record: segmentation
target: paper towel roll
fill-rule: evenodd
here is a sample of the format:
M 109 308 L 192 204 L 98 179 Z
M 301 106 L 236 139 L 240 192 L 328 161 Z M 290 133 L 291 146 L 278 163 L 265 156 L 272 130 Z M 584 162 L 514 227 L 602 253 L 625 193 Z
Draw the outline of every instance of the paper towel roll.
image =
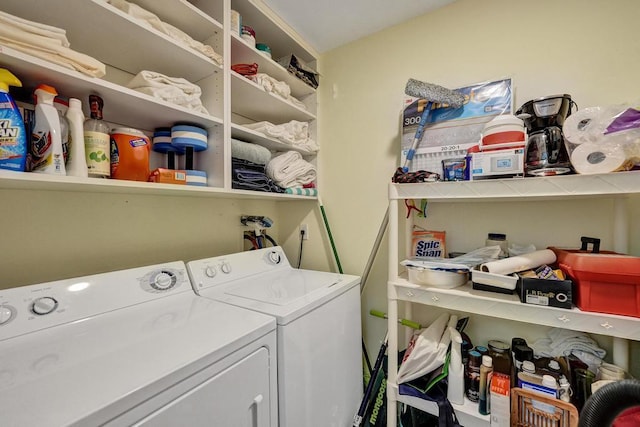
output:
M 599 140 L 611 119 L 604 118 L 610 108 L 601 106 L 584 108 L 570 115 L 565 121 L 563 127 L 563 133 L 566 140 L 573 144 L 581 144 L 587 142 L 594 142 Z
M 556 259 L 555 253 L 551 250 L 545 249 L 522 255 L 485 263 L 480 266 L 481 270 L 487 272 L 504 275 L 535 268 L 542 265 L 555 263 Z
M 577 146 L 572 152 L 570 156 L 571 163 L 578 174 L 593 174 L 606 173 L 630 169 L 632 163 L 625 152 L 623 146 L 616 144 L 598 144 L 590 142 Z

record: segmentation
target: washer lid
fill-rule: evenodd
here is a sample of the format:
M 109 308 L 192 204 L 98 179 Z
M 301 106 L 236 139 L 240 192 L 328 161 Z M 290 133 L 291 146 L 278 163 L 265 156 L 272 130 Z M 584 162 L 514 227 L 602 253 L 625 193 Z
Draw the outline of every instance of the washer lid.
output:
M 360 283 L 360 278 L 356 276 L 317 271 L 288 268 L 274 272 L 256 275 L 221 286 L 201 290 L 201 295 L 271 315 L 276 317 L 278 324 L 284 325 L 343 293 Z
M 189 376 L 253 343 L 257 339 L 275 331 L 276 323 L 271 317 L 199 297 L 190 292 L 167 297 L 18 336 L 0 342 L 0 411 L 3 425 L 101 425 Z

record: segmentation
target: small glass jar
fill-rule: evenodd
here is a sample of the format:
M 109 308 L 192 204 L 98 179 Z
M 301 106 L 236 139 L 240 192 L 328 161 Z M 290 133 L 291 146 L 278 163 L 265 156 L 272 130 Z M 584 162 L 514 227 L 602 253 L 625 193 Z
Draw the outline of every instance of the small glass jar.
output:
M 510 377 L 511 375 L 511 366 L 512 362 L 511 358 L 510 345 L 502 341 L 498 340 L 491 340 L 488 342 L 489 354 L 493 360 L 494 372 L 498 372 L 506 375 Z

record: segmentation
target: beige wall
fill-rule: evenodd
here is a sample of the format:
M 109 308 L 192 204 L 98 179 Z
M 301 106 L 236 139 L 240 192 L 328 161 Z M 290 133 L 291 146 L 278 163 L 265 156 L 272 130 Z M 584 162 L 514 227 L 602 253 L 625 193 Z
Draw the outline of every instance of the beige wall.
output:
M 386 187 L 399 161 L 399 116 L 407 78 L 453 87 L 504 77 L 514 78 L 516 108 L 532 98 L 568 92 L 580 107 L 639 100 L 638 79 L 640 72 L 640 40 L 637 36 L 640 3 L 634 0 L 595 1 L 573 0 L 542 0 L 534 2 L 519 0 L 459 0 L 448 6 L 329 52 L 321 57 L 322 83 L 319 96 L 321 153 L 320 168 L 324 202 L 330 212 L 339 212 L 331 223 L 346 272 L 361 275 L 386 208 Z M 523 203 L 518 204 L 432 205 L 427 223 L 430 228 L 447 230 L 449 250 L 469 250 L 483 243 L 487 232 L 503 230 L 513 242 L 574 246 L 582 234 L 601 236 L 605 247 L 612 242 L 611 201 L 584 200 L 559 204 Z M 386 309 L 386 244 L 385 240 L 363 298 L 365 337 L 370 352 L 374 354 L 386 328 L 385 322 L 366 315 L 371 308 Z M 635 223 L 632 228 L 631 252 L 640 256 L 640 231 Z M 632 218 L 640 218 L 640 201 L 632 200 Z

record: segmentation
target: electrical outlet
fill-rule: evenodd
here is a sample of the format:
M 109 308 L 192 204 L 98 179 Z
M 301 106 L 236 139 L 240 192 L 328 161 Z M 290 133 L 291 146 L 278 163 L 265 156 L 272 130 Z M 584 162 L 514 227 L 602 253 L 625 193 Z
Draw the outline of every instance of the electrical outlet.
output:
M 308 240 L 309 238 L 308 224 L 301 224 L 300 227 L 300 232 L 301 234 L 304 233 L 302 239 L 304 240 Z

